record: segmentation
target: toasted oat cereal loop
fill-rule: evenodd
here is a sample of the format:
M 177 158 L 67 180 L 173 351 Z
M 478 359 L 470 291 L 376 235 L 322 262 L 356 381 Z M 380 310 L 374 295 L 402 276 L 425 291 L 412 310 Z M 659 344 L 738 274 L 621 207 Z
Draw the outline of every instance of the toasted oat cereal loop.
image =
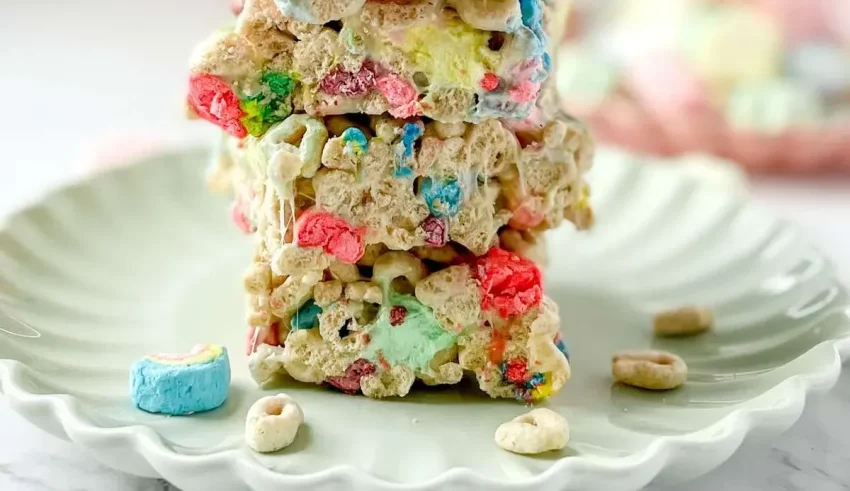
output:
M 678 356 L 665 351 L 649 350 L 623 351 L 614 355 L 612 359 L 612 375 L 617 382 L 649 390 L 668 390 L 676 388 L 684 384 L 687 378 L 687 364 Z
M 538 408 L 501 425 L 495 432 L 495 441 L 500 447 L 511 452 L 521 454 L 537 454 L 553 450 L 563 449 L 569 441 L 569 428 L 565 418 L 552 410 L 544 408 Z
M 245 439 L 249 447 L 258 452 L 273 452 L 289 446 L 295 439 L 298 429 L 305 419 L 300 407 L 294 399 L 286 394 L 279 394 L 274 396 L 263 397 L 254 403 L 249 410 L 246 420 Z
M 655 316 L 654 321 L 654 331 L 657 336 L 666 336 L 666 337 L 695 335 L 709 331 L 713 327 L 714 321 L 714 314 L 710 309 L 703 307 L 688 306 L 673 310 L 660 313 Z
M 299 160 L 300 168 L 296 170 L 295 175 L 301 175 L 308 178 L 313 177 L 321 165 L 322 151 L 328 139 L 328 132 L 322 120 L 304 114 L 296 114 L 288 117 L 282 122 L 269 130 L 263 138 L 261 144 L 270 156 L 270 166 L 281 166 L 284 162 L 287 155 L 295 156 Z

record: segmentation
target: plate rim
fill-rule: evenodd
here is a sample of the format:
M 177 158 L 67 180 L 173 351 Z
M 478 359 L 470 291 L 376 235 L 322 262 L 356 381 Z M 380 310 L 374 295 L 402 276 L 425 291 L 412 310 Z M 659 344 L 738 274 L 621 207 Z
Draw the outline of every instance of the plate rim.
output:
M 643 450 L 620 457 L 584 457 L 580 455 L 560 459 L 543 472 L 531 478 L 500 481 L 479 474 L 471 469 L 454 467 L 429 480 L 413 483 L 398 483 L 378 477 L 352 465 L 339 465 L 308 474 L 283 474 L 264 466 L 241 446 L 200 455 L 177 453 L 164 443 L 163 438 L 151 428 L 140 424 L 108 428 L 94 425 L 82 412 L 74 397 L 67 394 L 34 394 L 23 388 L 22 375 L 30 367 L 14 359 L 0 359 L 0 396 L 5 396 L 14 411 L 43 430 L 63 437 L 86 448 L 101 462 L 107 462 L 93 449 L 123 447 L 133 449 L 154 473 L 168 479 L 177 467 L 189 470 L 220 465 L 233 471 L 246 483 L 259 479 L 277 486 L 288 486 L 292 489 L 311 489 L 316 486 L 342 482 L 357 489 L 408 490 L 437 490 L 460 483 L 482 489 L 536 489 L 557 483 L 564 489 L 571 483 L 587 482 L 589 476 L 617 476 L 619 485 L 609 489 L 638 489 L 648 484 L 660 474 L 678 453 L 698 451 L 706 446 L 722 446 L 727 450 L 707 465 L 694 478 L 720 465 L 736 452 L 747 435 L 757 429 L 772 429 L 779 432 L 791 427 L 800 417 L 810 394 L 828 392 L 837 382 L 845 359 L 850 358 L 850 334 L 818 343 L 800 357 L 827 344 L 832 347 L 833 361 L 820 370 L 794 374 L 757 397 L 765 399 L 780 397 L 782 403 L 738 408 L 711 425 L 693 433 L 659 436 Z M 93 185 L 96 181 L 160 161 L 194 158 L 209 151 L 203 146 L 192 146 L 180 149 L 170 149 L 131 160 L 125 165 L 99 171 L 42 192 L 0 216 L 0 231 L 8 230 L 14 218 L 24 215 L 52 197 L 73 189 Z M 802 239 L 831 266 L 829 274 L 841 288 L 847 288 L 836 273 L 832 261 L 807 239 Z M 653 165 L 668 159 L 648 157 L 636 157 Z M 616 157 L 628 155 L 614 150 Z M 173 472 L 161 472 L 167 466 Z M 744 206 L 758 206 L 755 202 Z

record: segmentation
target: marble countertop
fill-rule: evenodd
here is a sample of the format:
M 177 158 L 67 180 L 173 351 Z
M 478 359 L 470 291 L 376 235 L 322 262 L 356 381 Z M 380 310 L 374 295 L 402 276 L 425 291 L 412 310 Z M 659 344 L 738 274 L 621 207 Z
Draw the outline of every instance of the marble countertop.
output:
M 173 143 L 205 140 L 214 134 L 206 125 L 193 125 L 182 120 L 181 105 L 186 57 L 194 43 L 228 18 L 225 0 L 151 0 L 144 2 L 93 0 L 52 12 L 59 2 L 3 2 L 0 6 L 0 45 L 9 48 L 0 50 L 0 93 L 5 94 L 0 130 L 4 138 L 4 159 L 0 163 L 0 214 L 65 181 L 81 177 L 91 151 L 84 143 L 130 135 Z M 652 491 L 708 491 L 721 488 L 725 491 L 850 490 L 850 428 L 845 419 L 850 412 L 850 366 L 831 393 L 811 398 L 800 421 L 783 436 L 754 434 L 727 464 L 692 483 L 673 487 L 653 486 Z M 23 491 L 62 490 L 156 491 L 174 489 L 162 481 L 132 477 L 104 467 L 71 445 L 40 432 L 11 411 L 7 403 L 0 398 L 0 490 Z M 754 182 L 754 200 L 799 224 L 835 260 L 844 279 L 850 279 L 850 228 L 835 226 L 846 222 L 850 207 L 850 178 L 793 179 L 767 178 Z

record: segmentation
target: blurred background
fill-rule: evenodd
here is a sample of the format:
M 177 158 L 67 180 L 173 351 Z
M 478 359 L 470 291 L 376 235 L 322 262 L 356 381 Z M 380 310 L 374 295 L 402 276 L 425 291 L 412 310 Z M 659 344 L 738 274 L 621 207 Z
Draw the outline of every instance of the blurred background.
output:
M 568 106 L 591 123 L 602 140 L 653 153 L 671 155 L 699 151 L 725 156 L 753 170 L 764 172 L 850 172 L 850 1 L 841 0 L 577 0 L 574 7 L 560 59 L 559 87 Z
M 187 122 L 182 112 L 187 84 L 187 60 L 193 46 L 217 27 L 233 22 L 226 0 L 154 0 L 142 2 L 123 0 L 82 0 L 78 1 L 44 0 L 25 2 L 1 0 L 0 10 L 0 92 L 4 94 L 0 131 L 5 153 L 0 168 L 3 182 L 14 181 L 15 185 L 0 187 L 0 210 L 46 188 L 81 175 L 93 153 L 105 151 L 116 144 L 137 150 L 151 144 L 180 144 L 188 142 L 211 142 L 216 132 L 207 125 Z

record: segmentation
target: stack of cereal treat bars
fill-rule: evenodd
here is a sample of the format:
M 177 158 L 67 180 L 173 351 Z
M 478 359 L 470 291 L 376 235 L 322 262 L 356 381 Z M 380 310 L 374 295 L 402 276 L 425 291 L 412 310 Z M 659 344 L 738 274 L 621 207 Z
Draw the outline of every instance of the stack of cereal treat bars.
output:
M 552 69 L 545 26 L 549 7 L 539 0 L 250 0 L 239 6 L 235 28 L 218 32 L 200 46 L 192 61 L 188 100 L 191 113 L 220 127 L 224 135 L 211 176 L 213 184 L 226 184 L 236 194 L 231 216 L 238 226 L 256 239 L 254 257 L 245 277 L 249 328 L 247 343 L 252 376 L 262 385 L 281 375 L 375 398 L 407 395 L 417 378 L 427 385 L 456 384 L 467 374 L 474 374 L 481 389 L 491 396 L 536 402 L 559 391 L 571 375 L 556 304 L 544 295 L 540 264 L 546 260 L 542 234 L 567 219 L 584 229 L 593 220 L 583 175 L 591 165 L 594 147 L 583 125 L 557 110 L 545 83 Z

